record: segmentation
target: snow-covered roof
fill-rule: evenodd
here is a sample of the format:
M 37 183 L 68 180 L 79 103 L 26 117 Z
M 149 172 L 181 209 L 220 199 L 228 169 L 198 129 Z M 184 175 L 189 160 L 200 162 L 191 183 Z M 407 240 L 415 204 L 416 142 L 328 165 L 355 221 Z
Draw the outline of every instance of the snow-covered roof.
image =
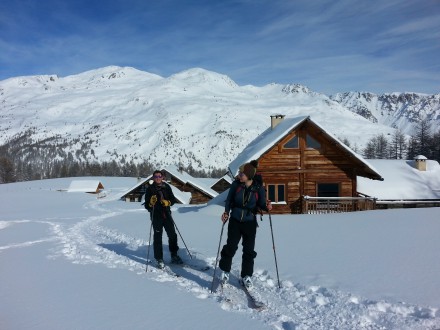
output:
M 178 200 L 183 204 L 190 204 L 192 196 L 193 195 L 189 192 L 184 192 L 180 190 L 176 187 L 172 185 L 170 185 L 173 193 L 177 200 Z
M 384 181 L 376 181 L 358 177 L 357 184 L 357 192 L 380 199 L 440 199 L 440 165 L 437 161 L 431 160 L 427 160 L 427 167 L 426 171 L 422 171 L 415 169 L 415 160 L 399 160 L 377 159 L 370 159 L 369 162 L 379 169 L 384 178 Z
M 138 178 L 138 179 L 137 183 L 128 189 L 126 190 L 121 194 L 120 198 L 125 198 L 126 194 L 127 195 L 136 189 L 140 186 L 144 184 L 153 177 L 151 175 L 146 178 Z
M 197 180 L 205 186 L 207 187 L 211 187 L 217 182 L 218 182 L 219 179 L 215 178 L 197 178 Z
M 174 195 L 179 202 L 183 204 L 189 204 L 192 196 L 190 192 L 183 192 L 174 186 L 170 185 Z M 122 199 L 127 195 L 140 186 L 144 184 L 152 178 L 152 174 L 146 178 L 141 179 L 133 186 L 121 194 L 119 198 Z
M 249 144 L 245 148 L 229 165 L 230 174 L 234 177 L 238 174 L 239 167 L 243 164 L 248 162 L 254 159 L 257 159 L 270 149 L 278 141 L 286 135 L 293 129 L 310 117 L 306 116 L 300 116 L 302 117 L 288 118 L 284 118 L 277 126 L 272 129 L 270 127 L 267 129 Z
M 249 162 L 254 159 L 260 158 L 263 154 L 269 150 L 279 141 L 293 130 L 300 126 L 304 121 L 309 121 L 318 127 L 327 135 L 341 146 L 346 151 L 361 162 L 380 180 L 381 176 L 377 170 L 362 157 L 356 153 L 324 128 L 309 117 L 311 116 L 301 116 L 299 117 L 286 117 L 276 126 L 272 130 L 271 126 L 261 134 L 248 145 L 229 165 L 230 174 L 234 177 L 238 174 L 239 168 L 242 164 Z
M 69 189 L 68 187 L 67 192 L 79 192 L 94 193 L 98 193 L 99 191 L 104 189 L 104 187 L 100 181 L 98 180 L 73 180 L 70 184 Z
M 197 178 L 192 177 L 191 175 L 184 171 L 179 169 L 176 165 L 171 165 L 167 167 L 166 166 L 165 171 L 166 171 L 184 183 L 189 184 L 213 198 L 217 196 L 219 194 L 218 193 L 206 185 L 204 181 Z
M 233 180 L 230 175 L 226 174 L 223 176 L 223 177 L 216 181 L 216 183 L 218 182 L 222 179 L 223 179 L 229 183 L 232 184 Z

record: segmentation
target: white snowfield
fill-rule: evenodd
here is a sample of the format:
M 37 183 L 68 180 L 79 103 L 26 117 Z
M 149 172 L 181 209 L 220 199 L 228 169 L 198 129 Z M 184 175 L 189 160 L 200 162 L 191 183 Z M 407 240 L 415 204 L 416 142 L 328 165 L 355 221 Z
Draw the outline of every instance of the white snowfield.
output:
M 241 260 L 241 245 L 234 259 L 230 291 L 231 303 L 222 300 L 220 293 L 210 293 L 213 271 L 221 230 L 220 214 L 223 208 L 213 203 L 208 206 L 174 207 L 173 212 L 176 223 L 193 257 L 192 261 L 179 237 L 180 254 L 184 261 L 195 266 L 212 266 L 207 272 L 176 266 L 170 266 L 181 277 L 174 277 L 151 266 L 145 273 L 150 223 L 148 215 L 139 203 L 126 203 L 113 198 L 135 183 L 135 178 L 99 178 L 108 193 L 103 199 L 89 194 L 70 194 L 58 191 L 69 185 L 71 178 L 0 185 L 0 329 L 293 329 L 440 329 L 440 266 L 438 254 L 440 250 L 440 208 L 408 209 L 325 215 L 273 215 L 272 220 L 282 289 L 278 289 L 268 215 L 264 215 L 257 234 L 254 284 L 268 308 L 262 312 L 252 309 L 244 292 L 237 287 Z M 169 262 L 167 239 L 164 233 L 165 262 Z M 227 238 L 224 230 L 222 246 Z

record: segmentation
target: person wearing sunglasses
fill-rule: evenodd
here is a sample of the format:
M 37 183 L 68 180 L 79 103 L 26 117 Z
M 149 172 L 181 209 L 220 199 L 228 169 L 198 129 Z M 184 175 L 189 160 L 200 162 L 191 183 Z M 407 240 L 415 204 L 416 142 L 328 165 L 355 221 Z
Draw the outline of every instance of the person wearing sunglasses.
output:
M 254 260 L 257 254 L 254 250 L 255 245 L 256 231 L 258 226 L 257 222 L 256 215 L 260 210 L 269 211 L 273 208 L 270 201 L 266 199 L 265 189 L 260 180 L 262 180 L 260 175 L 256 173 L 258 162 L 254 160 L 249 163 L 243 164 L 239 169 L 239 174 L 237 178 L 231 185 L 225 204 L 225 211 L 220 218 L 224 224 L 230 219 L 228 226 L 227 242 L 222 248 L 219 266 L 222 271 L 220 280 L 224 284 L 228 282 L 233 258 L 238 248 L 238 245 L 241 239 L 243 248 L 240 283 L 250 290 L 253 286 L 252 279 L 254 264 Z
M 150 213 L 152 223 L 154 232 L 153 239 L 154 257 L 157 263 L 157 267 L 161 269 L 165 267 L 163 256 L 163 248 L 162 243 L 163 229 L 165 229 L 168 237 L 169 249 L 171 256 L 171 262 L 175 264 L 182 264 L 183 262 L 177 253 L 179 249 L 177 235 L 175 229 L 174 221 L 172 217 L 170 206 L 176 203 L 176 199 L 169 184 L 163 181 L 164 179 L 164 175 L 161 171 L 157 170 L 153 172 L 153 182 L 147 189 L 145 195 L 145 207 Z

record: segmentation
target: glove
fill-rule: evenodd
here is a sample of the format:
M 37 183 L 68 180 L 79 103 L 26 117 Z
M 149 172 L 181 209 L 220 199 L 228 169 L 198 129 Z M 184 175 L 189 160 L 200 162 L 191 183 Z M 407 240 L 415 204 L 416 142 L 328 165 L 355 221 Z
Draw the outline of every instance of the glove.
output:
M 149 206 L 152 207 L 156 204 L 157 200 L 157 196 L 156 195 L 152 195 L 149 202 Z
M 161 200 L 161 204 L 165 207 L 167 207 L 171 206 L 171 202 L 168 200 Z
M 221 221 L 224 223 L 225 223 L 227 222 L 229 218 L 229 214 L 226 212 L 224 212 L 221 217 Z

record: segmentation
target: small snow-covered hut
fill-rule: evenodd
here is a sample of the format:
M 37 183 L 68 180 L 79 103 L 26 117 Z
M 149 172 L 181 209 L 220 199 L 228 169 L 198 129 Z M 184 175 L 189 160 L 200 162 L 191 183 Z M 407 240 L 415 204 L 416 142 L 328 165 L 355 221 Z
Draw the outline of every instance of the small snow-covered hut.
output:
M 67 192 L 80 192 L 91 193 L 96 194 L 102 191 L 104 188 L 103 184 L 98 180 L 73 180 L 67 190 Z

